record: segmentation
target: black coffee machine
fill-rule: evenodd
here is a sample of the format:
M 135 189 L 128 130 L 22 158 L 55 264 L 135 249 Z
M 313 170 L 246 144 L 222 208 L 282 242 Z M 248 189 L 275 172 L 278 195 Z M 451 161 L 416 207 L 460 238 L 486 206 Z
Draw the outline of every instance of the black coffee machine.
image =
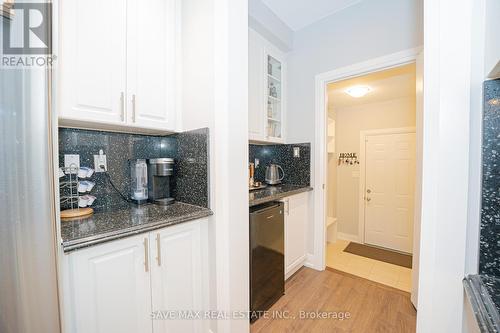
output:
M 159 205 L 168 205 L 174 203 L 174 198 L 171 197 L 170 188 L 170 176 L 172 176 L 174 171 L 174 159 L 170 158 L 156 158 L 147 160 L 148 174 L 148 199 L 149 201 Z

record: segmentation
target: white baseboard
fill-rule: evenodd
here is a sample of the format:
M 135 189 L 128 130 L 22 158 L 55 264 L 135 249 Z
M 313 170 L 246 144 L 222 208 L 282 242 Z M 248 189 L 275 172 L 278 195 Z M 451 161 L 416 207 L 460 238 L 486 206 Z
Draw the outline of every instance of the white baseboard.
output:
M 340 239 L 348 241 L 357 242 L 359 242 L 359 238 L 358 235 L 349 234 L 340 232 L 337 232 L 337 238 Z
M 321 266 L 317 264 L 317 262 L 316 258 L 313 254 L 309 253 L 306 255 L 306 259 L 303 265 L 306 267 L 314 269 L 320 271 L 324 270 L 324 268 L 318 266 Z
M 302 267 L 305 265 L 306 257 L 306 255 L 304 255 L 297 260 L 291 265 L 290 266 L 285 275 L 285 281 Z

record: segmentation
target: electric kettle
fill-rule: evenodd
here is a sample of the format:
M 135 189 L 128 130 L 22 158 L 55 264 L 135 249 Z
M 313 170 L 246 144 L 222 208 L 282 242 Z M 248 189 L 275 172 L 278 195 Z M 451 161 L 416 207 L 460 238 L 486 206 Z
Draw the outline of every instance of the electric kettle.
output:
M 280 184 L 283 179 L 285 175 L 284 171 L 283 171 L 282 167 L 276 164 L 270 164 L 270 165 L 266 167 L 265 178 L 266 183 L 270 185 L 273 185 Z M 279 171 L 280 171 L 280 169 L 282 174 L 280 178 Z

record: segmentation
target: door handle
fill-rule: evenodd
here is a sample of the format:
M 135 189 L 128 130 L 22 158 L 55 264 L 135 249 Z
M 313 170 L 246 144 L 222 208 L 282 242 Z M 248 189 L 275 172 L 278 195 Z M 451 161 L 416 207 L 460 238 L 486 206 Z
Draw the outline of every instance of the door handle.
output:
M 161 238 L 159 232 L 156 237 L 157 249 L 157 262 L 158 266 L 161 266 Z
M 136 96 L 134 93 L 132 96 L 132 113 L 133 121 L 135 124 L 136 120 Z
M 149 242 L 148 238 L 145 238 L 143 244 L 144 245 L 145 259 L 144 264 L 145 268 L 145 272 L 149 272 Z

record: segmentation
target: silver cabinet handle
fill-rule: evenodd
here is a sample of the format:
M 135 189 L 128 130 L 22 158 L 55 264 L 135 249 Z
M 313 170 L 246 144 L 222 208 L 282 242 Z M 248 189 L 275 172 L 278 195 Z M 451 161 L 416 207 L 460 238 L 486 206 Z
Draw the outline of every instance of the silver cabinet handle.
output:
M 121 116 L 121 121 L 124 121 L 125 114 L 124 109 L 125 109 L 124 104 L 125 100 L 124 102 L 124 92 L 121 92 L 120 96 L 120 100 Z
M 157 260 L 158 266 L 161 266 L 161 239 L 160 234 L 157 234 L 156 238 L 157 246 Z
M 135 124 L 136 120 L 136 96 L 134 93 L 132 96 L 132 111 L 133 121 Z
M 149 272 L 149 242 L 148 238 L 145 238 L 143 244 L 144 245 L 145 259 L 144 266 L 145 264 L 145 272 Z

